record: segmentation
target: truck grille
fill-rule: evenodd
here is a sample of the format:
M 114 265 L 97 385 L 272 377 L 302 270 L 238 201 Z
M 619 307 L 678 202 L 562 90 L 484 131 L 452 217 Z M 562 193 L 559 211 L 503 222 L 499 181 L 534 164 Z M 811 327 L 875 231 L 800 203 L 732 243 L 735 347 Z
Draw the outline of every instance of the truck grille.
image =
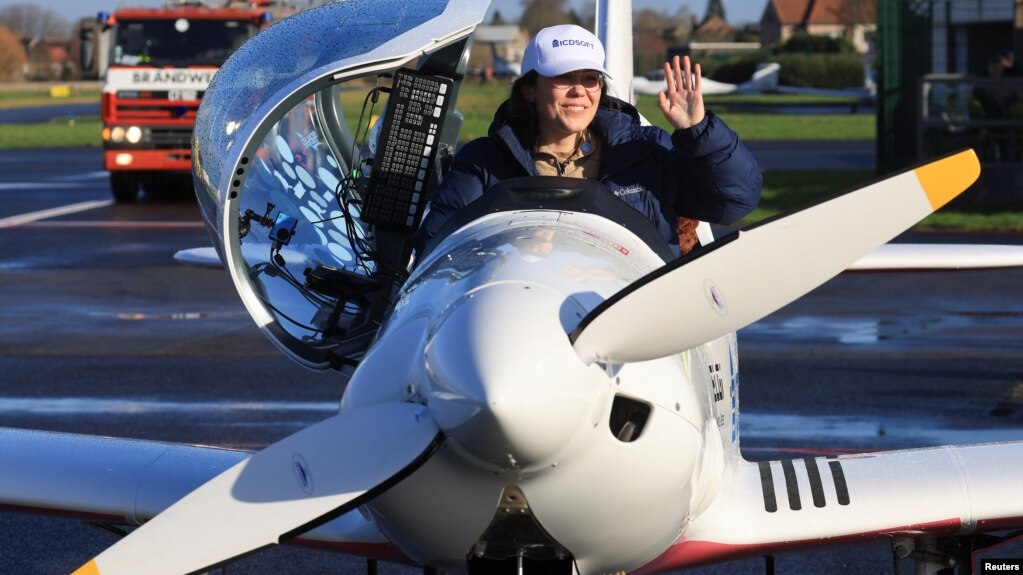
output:
M 150 141 L 153 146 L 157 148 L 190 148 L 191 144 L 192 129 L 191 126 L 183 127 L 167 127 L 155 126 L 150 128 Z

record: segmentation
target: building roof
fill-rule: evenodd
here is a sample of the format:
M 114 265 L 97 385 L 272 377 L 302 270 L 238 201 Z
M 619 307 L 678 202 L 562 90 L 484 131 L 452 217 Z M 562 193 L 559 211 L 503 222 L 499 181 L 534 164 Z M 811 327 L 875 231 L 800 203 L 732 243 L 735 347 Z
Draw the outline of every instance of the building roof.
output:
M 846 13 L 845 0 L 813 0 L 807 22 L 809 24 L 842 24 L 850 19 Z
M 775 13 L 782 24 L 804 25 L 819 24 L 845 24 L 852 20 L 862 22 L 874 22 L 876 18 L 875 2 L 869 1 L 842 0 L 770 0 L 769 7 L 773 7 Z
M 478 43 L 487 43 L 502 44 L 515 42 L 523 33 L 518 25 L 478 25 L 475 31 L 474 41 Z
M 44 38 L 37 36 L 22 36 L 20 39 L 26 54 L 29 55 L 33 54 L 45 55 L 46 62 L 61 63 L 70 59 L 70 40 L 59 38 Z
M 62 63 L 66 62 L 70 59 L 69 52 L 66 46 L 60 45 L 56 46 L 52 45 L 47 47 L 47 53 L 49 61 L 53 63 Z
M 704 20 L 692 33 L 692 37 L 702 40 L 721 40 L 730 38 L 733 32 L 732 28 L 727 21 L 716 15 L 712 15 L 704 19 Z
M 802 24 L 806 18 L 811 0 L 770 0 L 768 9 L 772 8 L 782 24 Z

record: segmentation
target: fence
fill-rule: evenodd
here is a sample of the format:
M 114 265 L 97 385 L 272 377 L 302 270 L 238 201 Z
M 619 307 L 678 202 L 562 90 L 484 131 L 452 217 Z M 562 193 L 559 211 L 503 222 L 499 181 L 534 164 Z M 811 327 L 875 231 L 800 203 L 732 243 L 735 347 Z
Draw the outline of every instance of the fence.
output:
M 968 198 L 970 204 L 987 205 L 1023 204 L 1023 77 L 1001 78 L 985 78 L 955 74 L 923 76 L 919 81 L 917 108 L 920 112 L 916 124 L 916 147 L 918 160 L 926 160 L 967 147 L 975 149 L 982 163 L 982 178 Z

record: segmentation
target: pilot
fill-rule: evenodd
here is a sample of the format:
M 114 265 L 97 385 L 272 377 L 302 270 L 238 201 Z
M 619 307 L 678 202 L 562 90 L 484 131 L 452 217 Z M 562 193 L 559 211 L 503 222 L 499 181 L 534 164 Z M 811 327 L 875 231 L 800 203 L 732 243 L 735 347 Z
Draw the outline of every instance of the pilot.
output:
M 577 25 L 560 25 L 543 29 L 529 42 L 522 61 L 522 76 L 513 83 L 510 96 L 497 110 L 487 136 L 469 142 L 460 149 L 431 202 L 430 209 L 416 235 L 416 253 L 420 253 L 449 217 L 505 178 L 550 175 L 596 179 L 610 188 L 622 201 L 643 213 L 678 253 L 679 230 L 688 218 L 730 225 L 747 214 L 758 204 L 762 182 L 756 160 L 722 119 L 703 106 L 700 65 L 691 68 L 689 57 L 664 63 L 666 86 L 659 96 L 660 109 L 674 130 L 670 134 L 659 127 L 642 125 L 635 107 L 608 94 L 604 46 L 592 33 Z

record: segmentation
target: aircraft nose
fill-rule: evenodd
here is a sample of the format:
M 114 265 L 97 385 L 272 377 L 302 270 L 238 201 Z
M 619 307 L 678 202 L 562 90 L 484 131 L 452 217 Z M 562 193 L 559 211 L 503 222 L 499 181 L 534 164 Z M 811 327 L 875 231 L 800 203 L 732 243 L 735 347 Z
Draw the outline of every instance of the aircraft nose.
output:
M 566 332 L 585 312 L 572 300 L 552 289 L 529 283 L 502 283 L 484 286 L 468 294 L 446 313 L 426 346 L 426 365 L 429 381 L 428 407 L 453 446 L 474 462 L 505 471 L 534 471 L 554 464 L 584 446 L 586 432 L 593 432 L 611 394 L 605 373 L 596 365 L 585 366 L 571 346 Z

